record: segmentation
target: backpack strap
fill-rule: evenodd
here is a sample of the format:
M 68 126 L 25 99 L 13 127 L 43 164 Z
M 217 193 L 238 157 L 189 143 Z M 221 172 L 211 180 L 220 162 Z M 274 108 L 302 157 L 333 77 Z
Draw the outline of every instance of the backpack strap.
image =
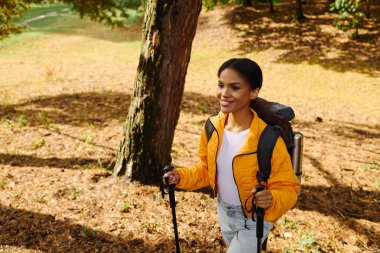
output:
M 261 134 L 258 144 L 258 151 L 257 151 L 259 171 L 258 171 L 256 176 L 259 183 L 263 181 L 267 182 L 269 178 L 271 171 L 271 160 L 273 151 L 277 140 L 280 135 L 280 129 L 277 129 L 279 128 L 268 125 L 266 127 Z
M 278 138 L 281 134 L 281 130 L 279 127 L 267 125 L 261 134 L 258 145 L 257 155 L 258 157 L 258 162 L 259 170 L 256 176 L 259 183 L 263 181 L 267 182 L 269 178 L 271 171 L 271 161 L 273 150 Z M 211 122 L 210 118 L 208 118 L 205 124 L 205 129 L 208 143 L 215 129 L 214 125 Z
M 206 135 L 207 137 L 207 141 L 208 143 L 215 129 L 214 125 L 211 122 L 210 118 L 208 118 L 205 124 Z

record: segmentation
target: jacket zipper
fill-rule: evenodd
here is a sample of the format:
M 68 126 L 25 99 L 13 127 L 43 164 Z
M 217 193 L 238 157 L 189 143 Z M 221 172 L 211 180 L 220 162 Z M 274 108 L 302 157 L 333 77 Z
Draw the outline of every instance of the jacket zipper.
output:
M 215 176 L 214 180 L 215 182 L 215 186 L 213 190 L 213 197 L 215 198 L 217 194 L 218 185 L 217 184 L 217 157 L 219 148 L 219 144 L 220 140 L 219 134 L 216 127 L 215 126 L 212 121 L 210 121 L 214 128 L 215 133 L 216 131 L 217 137 L 217 142 L 218 140 L 217 147 L 215 157 L 215 168 L 216 166 L 215 172 Z
M 218 188 L 217 177 L 218 170 L 217 161 L 219 147 L 219 143 L 220 139 L 219 138 L 219 134 L 216 128 L 215 129 L 215 130 L 217 134 L 218 140 L 216 152 L 215 157 L 215 168 L 216 166 L 215 173 L 215 179 L 214 177 L 215 183 L 214 194 L 214 198 L 216 197 Z
M 244 154 L 239 154 L 235 156 L 234 157 L 232 161 L 233 179 L 234 177 L 235 184 L 237 188 L 239 196 L 239 200 L 243 209 L 243 213 L 245 218 L 247 218 L 244 208 L 244 204 L 243 206 L 242 201 L 240 197 L 240 193 L 239 188 L 236 182 L 234 171 L 234 161 L 236 157 L 241 156 L 256 154 L 258 152 L 257 151 L 253 152 Z

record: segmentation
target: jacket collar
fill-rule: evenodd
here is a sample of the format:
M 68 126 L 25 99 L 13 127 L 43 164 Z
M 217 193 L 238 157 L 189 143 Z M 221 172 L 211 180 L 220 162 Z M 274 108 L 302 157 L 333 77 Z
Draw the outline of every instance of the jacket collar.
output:
M 243 154 L 247 153 L 256 152 L 259 138 L 259 122 L 260 120 L 256 112 L 251 108 L 250 109 L 254 116 L 250 126 L 250 130 L 248 134 L 247 138 L 241 149 L 239 150 L 238 154 Z M 219 137 L 219 150 L 222 143 L 223 136 L 225 124 L 228 114 L 226 114 L 220 111 L 215 117 L 211 117 L 211 121 L 216 129 L 218 133 Z

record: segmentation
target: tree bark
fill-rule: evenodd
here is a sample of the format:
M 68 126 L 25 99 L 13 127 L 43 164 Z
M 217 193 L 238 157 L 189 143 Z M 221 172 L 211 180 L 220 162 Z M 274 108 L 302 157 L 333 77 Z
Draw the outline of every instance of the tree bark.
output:
M 276 12 L 274 10 L 273 0 L 269 0 L 270 4 L 270 13 L 274 14 L 272 13 Z
M 306 17 L 304 16 L 303 11 L 302 0 L 296 0 L 296 18 L 298 22 L 302 22 L 305 21 Z
M 371 3 L 371 1 L 370 0 L 366 0 L 365 3 L 366 7 L 366 11 L 365 14 L 367 19 L 370 19 L 371 17 L 370 9 Z
M 123 175 L 128 179 L 146 184 L 158 182 L 163 167 L 171 163 L 171 149 L 176 125 L 179 117 L 181 100 L 183 95 L 185 78 L 190 57 L 192 42 L 195 35 L 196 27 L 202 4 L 202 0 L 188 0 L 184 1 L 172 0 L 150 0 L 147 5 L 144 20 L 142 47 L 130 106 L 126 122 L 124 126 L 124 135 L 121 139 L 113 174 L 119 176 Z
M 251 0 L 243 0 L 242 3 L 243 6 L 252 6 L 252 4 Z

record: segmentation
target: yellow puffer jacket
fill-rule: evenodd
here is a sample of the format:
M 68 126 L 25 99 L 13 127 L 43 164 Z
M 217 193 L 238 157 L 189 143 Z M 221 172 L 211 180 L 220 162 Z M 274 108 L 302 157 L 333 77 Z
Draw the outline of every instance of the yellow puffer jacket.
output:
M 201 135 L 200 143 L 198 152 L 200 159 L 199 163 L 190 168 L 176 168 L 180 175 L 180 181 L 176 187 L 187 190 L 196 190 L 210 185 L 214 191 L 214 196 L 217 191 L 217 165 L 216 163 L 219 151 L 221 147 L 225 122 L 227 115 L 219 111 L 219 114 L 211 117 L 210 119 L 215 129 L 209 141 L 207 141 L 205 128 Z M 273 198 L 270 208 L 266 210 L 264 220 L 274 222 L 295 205 L 297 198 L 297 192 L 300 187 L 300 183 L 293 171 L 291 161 L 282 138 L 279 138 L 274 149 L 271 162 L 271 173 L 265 189 L 271 190 Z M 243 207 L 246 199 L 250 197 L 252 189 L 255 188 L 258 183 L 256 176 L 258 170 L 257 149 L 259 138 L 266 125 L 266 123 L 260 119 L 256 113 L 252 110 L 254 117 L 251 123 L 250 130 L 247 139 L 238 153 L 233 160 L 233 173 L 242 205 Z M 247 205 L 248 211 L 251 207 L 252 201 L 247 201 Z M 245 211 L 245 216 L 250 218 L 251 214 Z

